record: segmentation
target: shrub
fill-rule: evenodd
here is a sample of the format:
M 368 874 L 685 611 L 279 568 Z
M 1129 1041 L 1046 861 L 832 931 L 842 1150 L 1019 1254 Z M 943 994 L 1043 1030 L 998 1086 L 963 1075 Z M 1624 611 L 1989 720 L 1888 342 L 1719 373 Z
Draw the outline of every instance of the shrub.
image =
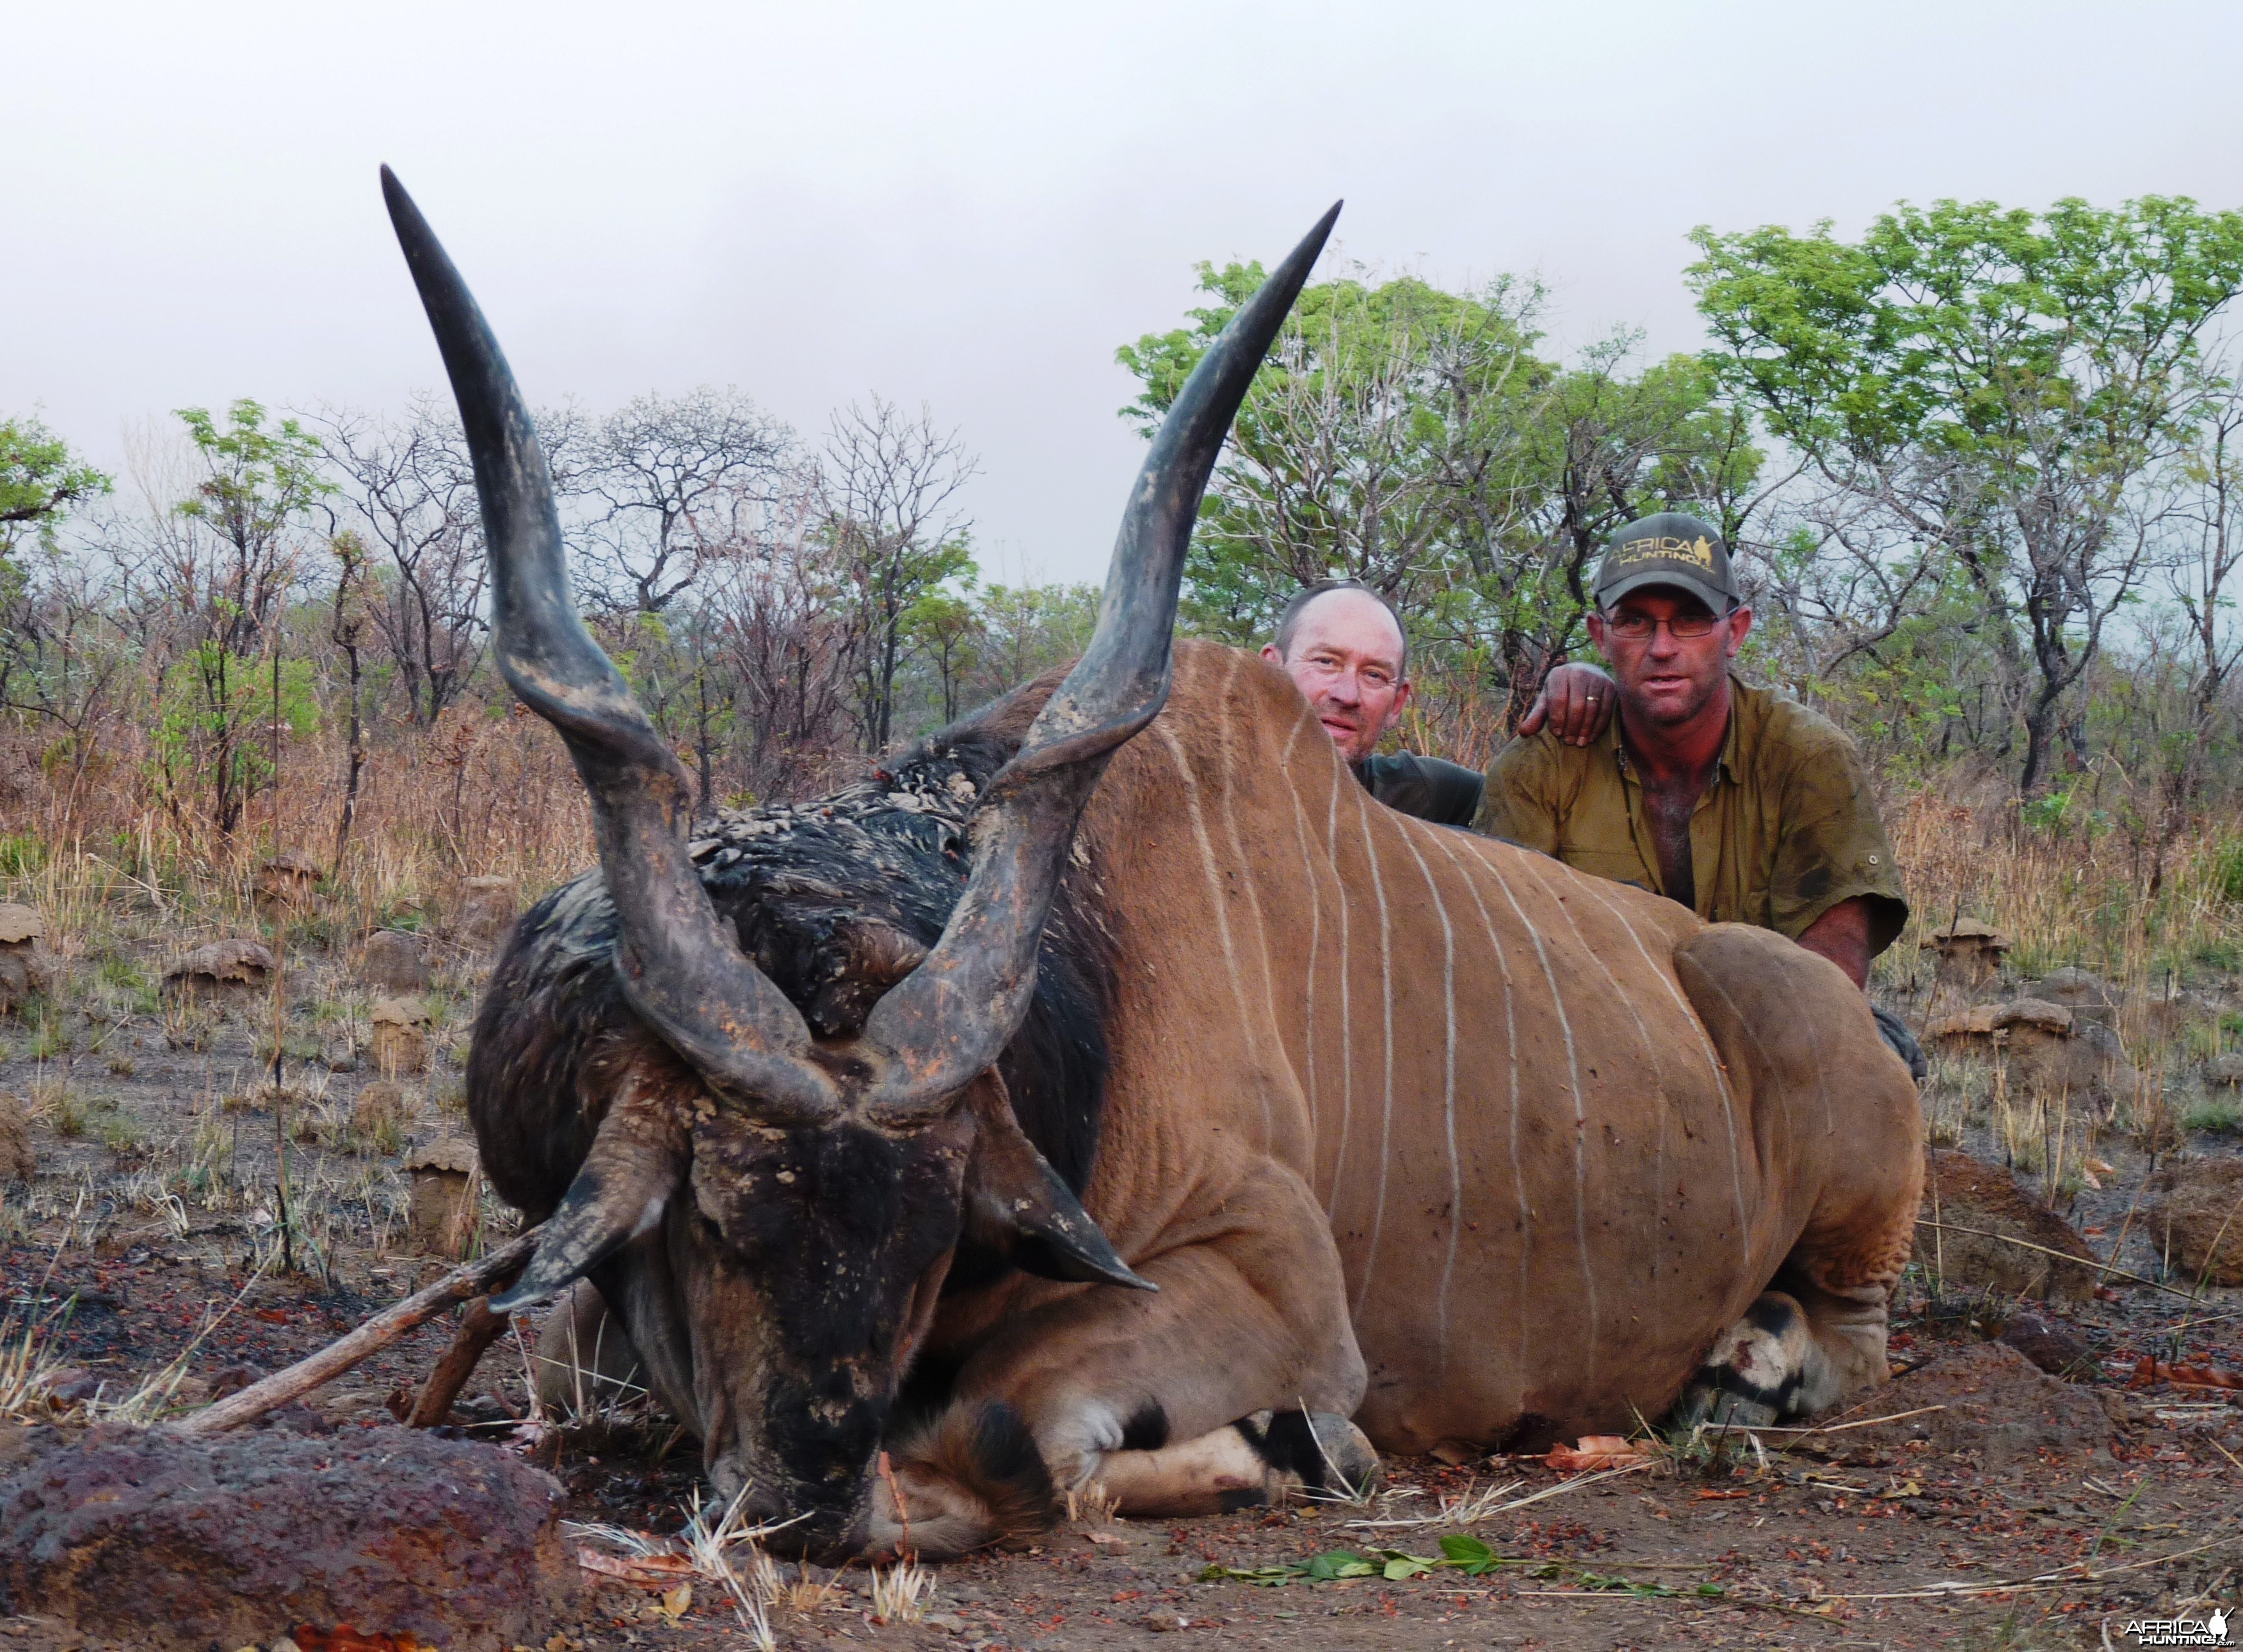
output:
M 2197 1103 L 2186 1113 L 2182 1122 L 2185 1128 L 2192 1131 L 2232 1133 L 2243 1124 L 2243 1107 L 2233 1100 L 2213 1098 Z
M 2206 881 L 2219 898 L 2232 903 L 2243 904 L 2243 837 L 2229 836 L 2219 839 L 2210 850 Z

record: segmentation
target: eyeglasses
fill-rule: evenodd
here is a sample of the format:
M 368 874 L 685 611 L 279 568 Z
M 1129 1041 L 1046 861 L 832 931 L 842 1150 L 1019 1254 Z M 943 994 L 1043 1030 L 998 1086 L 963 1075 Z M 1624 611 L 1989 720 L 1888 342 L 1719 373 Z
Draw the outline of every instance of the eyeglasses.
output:
M 1727 615 L 1716 617 L 1709 613 L 1680 614 L 1661 621 L 1632 610 L 1604 616 L 1607 634 L 1625 641 L 1639 642 L 1651 639 L 1662 622 L 1674 637 L 1694 639 L 1708 637 Z

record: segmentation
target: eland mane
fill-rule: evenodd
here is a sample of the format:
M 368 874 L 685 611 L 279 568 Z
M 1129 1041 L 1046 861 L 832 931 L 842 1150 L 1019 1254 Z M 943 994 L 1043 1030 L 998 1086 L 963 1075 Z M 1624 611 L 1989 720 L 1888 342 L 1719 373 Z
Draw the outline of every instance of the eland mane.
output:
M 856 1033 L 871 1003 L 936 942 L 966 887 L 971 867 L 968 824 L 991 779 L 1017 752 L 1025 718 L 1010 711 L 1023 698 L 1039 705 L 1052 684 L 1046 679 L 903 750 L 823 799 L 724 812 L 698 823 L 688 849 L 710 898 L 748 956 L 825 1038 Z M 618 973 L 619 918 L 596 869 L 563 884 L 528 909 L 502 952 L 475 1021 L 467 1077 L 470 1109 L 513 1149 L 488 1161 L 494 1189 L 537 1221 L 552 1212 L 582 1162 L 623 1064 L 676 1062 L 628 1004 Z M 1106 1031 L 1114 966 L 1111 932 L 1093 882 L 1078 865 L 1064 874 L 1039 947 L 1035 989 L 1027 1017 L 997 1064 L 1022 1130 L 1076 1195 L 1086 1189 L 1097 1150 L 1109 1057 Z M 549 1109 L 515 1118 L 521 1098 L 576 1096 L 579 1136 L 551 1140 Z M 995 1258 L 967 1256 L 953 1267 L 953 1286 L 986 1281 Z

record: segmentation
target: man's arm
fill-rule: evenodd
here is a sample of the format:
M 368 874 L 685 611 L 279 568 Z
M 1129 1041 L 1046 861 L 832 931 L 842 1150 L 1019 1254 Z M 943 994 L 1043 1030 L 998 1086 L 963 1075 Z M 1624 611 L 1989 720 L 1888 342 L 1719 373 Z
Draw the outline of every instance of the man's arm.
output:
M 1404 752 L 1387 757 L 1372 757 L 1356 767 L 1357 775 L 1377 800 L 1396 811 L 1440 825 L 1470 829 L 1481 806 L 1484 782 L 1482 773 L 1447 760 Z
M 1797 944 L 1824 957 L 1840 968 L 1857 987 L 1865 989 L 1872 954 L 1870 898 L 1855 895 L 1828 909 L 1797 937 Z
M 1618 707 L 1618 687 L 1605 671 L 1586 664 L 1571 663 L 1553 667 L 1546 676 L 1537 698 L 1518 725 L 1515 732 L 1519 738 L 1534 734 L 1547 725 L 1553 735 L 1565 744 L 1583 747 L 1600 736 Z
M 1768 922 L 1836 964 L 1860 985 L 1866 985 L 1869 961 L 1896 939 L 1905 923 L 1907 908 L 1896 864 L 1879 819 L 1858 752 L 1850 740 L 1819 720 L 1795 732 L 1785 780 Z

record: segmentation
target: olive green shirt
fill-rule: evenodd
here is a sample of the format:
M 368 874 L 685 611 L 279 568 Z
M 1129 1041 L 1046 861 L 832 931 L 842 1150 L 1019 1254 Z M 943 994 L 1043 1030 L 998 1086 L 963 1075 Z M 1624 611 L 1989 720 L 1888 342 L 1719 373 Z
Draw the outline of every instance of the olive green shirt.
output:
M 1831 907 L 1856 896 L 1869 898 L 1872 955 L 1892 943 L 1906 921 L 1907 909 L 1892 852 L 1876 811 L 1857 750 L 1847 734 L 1809 709 L 1731 677 L 1731 714 L 1715 773 L 1694 807 L 1690 831 L 1696 913 L 1703 919 L 1768 927 L 1795 940 Z M 1556 857 L 1582 871 L 1665 894 L 1654 833 L 1616 717 L 1599 739 L 1581 748 L 1565 745 L 1546 731 L 1512 741 L 1492 762 L 1474 829 Z

